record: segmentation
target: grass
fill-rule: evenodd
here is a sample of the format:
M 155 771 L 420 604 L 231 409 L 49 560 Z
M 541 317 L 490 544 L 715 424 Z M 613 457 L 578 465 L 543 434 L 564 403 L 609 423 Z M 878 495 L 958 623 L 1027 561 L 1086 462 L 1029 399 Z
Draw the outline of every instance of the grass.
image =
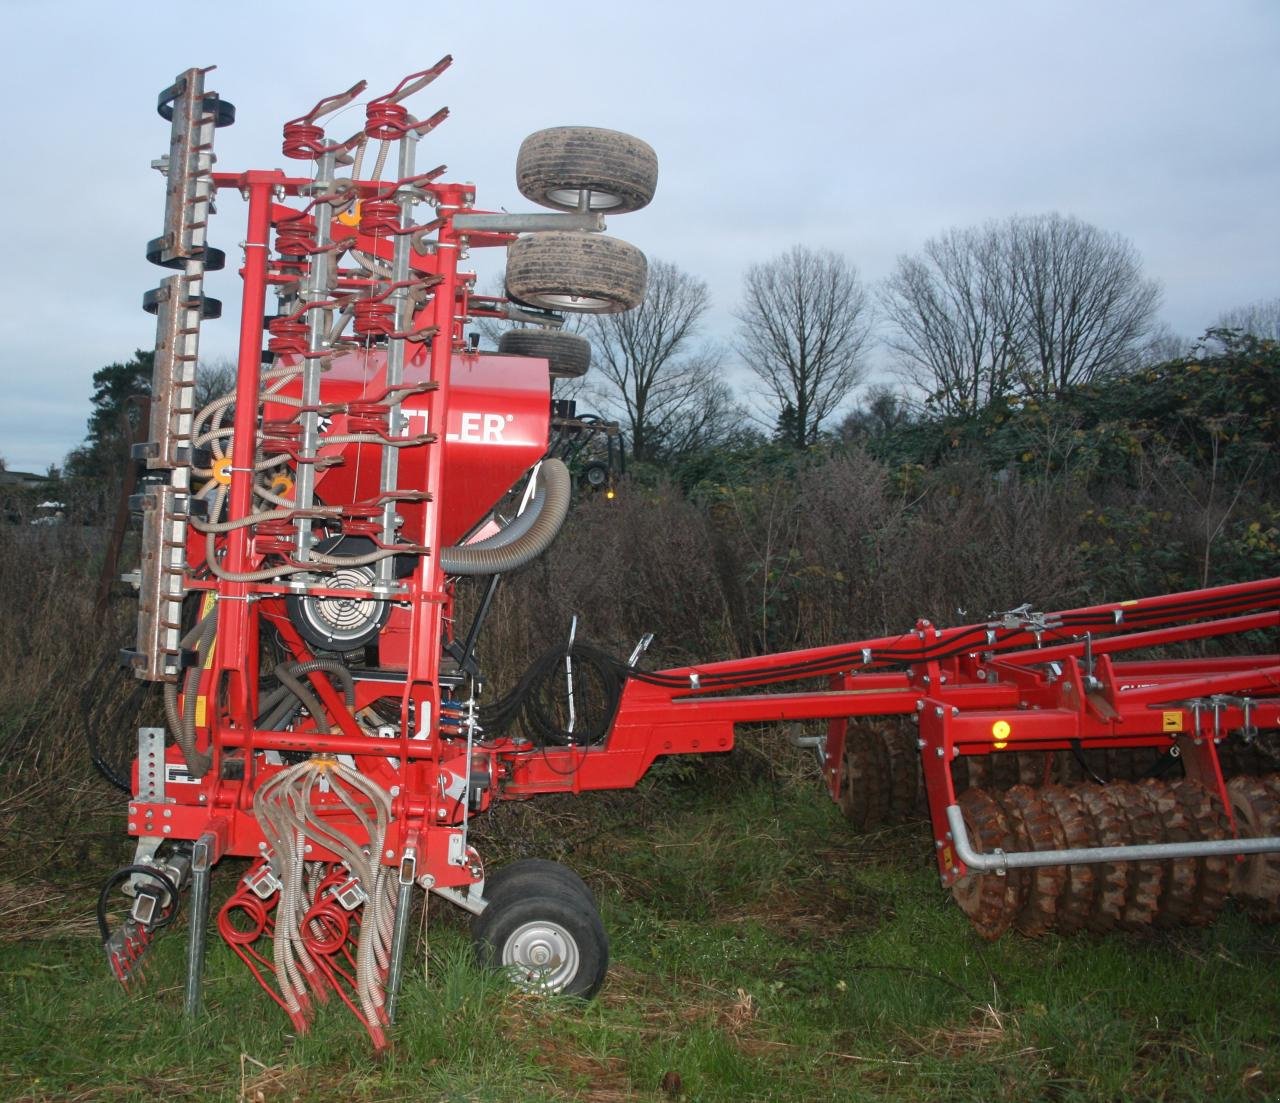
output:
M 184 939 L 179 931 L 158 942 L 145 987 L 126 994 L 109 979 L 92 934 L 13 940 L 1 946 L 0 1094 L 9 1099 L 496 1100 L 1134 1100 L 1274 1099 L 1280 1092 L 1280 936 L 1230 913 L 1212 930 L 1106 938 L 979 941 L 939 888 L 927 863 L 929 840 L 918 824 L 856 837 L 812 786 L 756 784 L 707 790 L 660 778 L 634 794 L 550 801 L 496 814 L 488 851 L 529 849 L 531 833 L 546 840 L 594 883 L 612 939 L 613 966 L 604 990 L 593 1004 L 526 997 L 472 966 L 464 918 L 446 903 L 433 901 L 405 983 L 392 1051 L 378 1060 L 345 1010 L 324 1008 L 309 1035 L 299 1037 L 216 936 L 211 937 L 204 1017 L 192 1024 L 181 1017 Z M 66 897 L 64 920 L 85 914 L 89 898 Z

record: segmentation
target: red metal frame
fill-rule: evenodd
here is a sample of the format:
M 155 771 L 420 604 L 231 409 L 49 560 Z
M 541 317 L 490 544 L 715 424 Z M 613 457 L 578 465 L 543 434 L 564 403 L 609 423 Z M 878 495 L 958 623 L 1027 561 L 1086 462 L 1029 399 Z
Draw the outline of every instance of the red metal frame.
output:
M 279 364 L 299 364 L 309 355 L 298 325 L 309 311 L 354 306 L 365 334 L 410 343 L 402 389 L 412 440 L 376 439 L 388 413 L 387 355 L 367 342 L 323 353 L 331 365 L 312 412 L 333 418 L 331 431 L 359 430 L 374 439 L 322 447 L 316 458 L 324 509 L 381 547 L 379 483 L 365 476 L 385 446 L 403 445 L 395 493 L 403 551 L 415 555 L 413 572 L 394 590 L 328 590 L 328 595 L 394 602 L 379 670 L 354 669 L 353 708 L 321 672 L 307 675 L 324 711 L 283 732 L 256 728 L 264 632 L 273 630 L 294 661 L 314 658 L 285 609 L 296 589 L 281 571 L 299 564 L 290 551 L 297 516 L 253 523 L 255 460 L 262 441 L 295 461 L 300 384 L 261 399 L 265 297 L 273 288 L 295 284 L 318 258 L 305 247 L 316 182 L 277 171 L 211 174 L 213 188 L 241 192 L 248 200 L 233 441 L 228 465 L 214 475 L 226 485 L 228 528 L 212 537 L 220 563 L 209 562 L 203 533 L 188 540 L 186 588 L 212 596 L 219 614 L 216 642 L 196 689 L 196 738 L 213 765 L 200 779 L 187 774 L 179 747 L 168 747 L 166 798 L 129 802 L 128 832 L 148 839 L 212 840 L 212 861 L 224 855 L 261 856 L 267 840 L 253 810 L 256 789 L 285 767 L 279 753 L 353 757 L 361 773 L 393 796 L 392 816 L 380 862 L 434 888 L 465 887 L 483 878 L 483 864 L 466 845 L 465 820 L 498 799 L 634 786 L 659 756 L 730 751 L 738 723 L 825 720 L 824 779 L 837 796 L 851 721 L 872 716 L 914 716 L 942 880 L 948 884 L 966 871 L 948 844 L 946 809 L 957 801 L 950 766 L 955 758 L 1034 748 L 1179 746 L 1194 773 L 1216 787 L 1229 809 L 1214 747 L 1230 731 L 1280 727 L 1280 655 L 1142 660 L 1129 655 L 1280 626 L 1280 578 L 1039 615 L 1020 610 L 979 624 L 941 630 L 923 621 L 903 635 L 654 672 L 630 671 L 607 737 L 593 746 L 538 747 L 507 736 L 468 743 L 442 688 L 441 658 L 453 637 L 453 588 L 437 553 L 473 527 L 546 447 L 550 412 L 546 362 L 478 354 L 464 345 L 465 323 L 496 310 L 495 299 L 470 300 L 473 277 L 458 267 L 464 248 L 506 245 L 515 235 L 457 231 L 454 218 L 475 213 L 473 185 L 439 182 L 436 170 L 396 182 L 351 180 L 356 214 L 334 225 L 334 239 L 390 264 L 397 236 L 414 233 L 411 283 L 423 294 L 407 331 L 396 335 L 382 304 L 394 290 L 358 269 L 339 267 L 328 297 L 270 325 Z M 442 116 L 413 124 L 393 94 L 370 104 L 372 137 L 429 131 Z M 257 935 L 270 930 L 267 912 L 242 888 L 227 906 L 219 926 L 256 973 L 262 962 L 227 917 L 238 908 L 259 916 Z M 286 126 L 286 154 L 308 160 L 325 147 L 314 117 L 356 87 Z M 397 226 L 387 205 L 399 187 L 413 187 L 435 210 L 426 226 Z M 320 794 L 316 813 L 354 838 L 368 838 L 358 816 Z M 372 733 L 365 709 L 390 697 L 401 717 L 390 736 Z M 468 410 L 513 426 L 509 437 L 468 437 Z M 473 810 L 454 793 L 477 766 L 490 779 Z M 339 918 L 333 921 L 333 952 L 342 953 L 348 931 Z M 341 856 L 315 843 L 308 860 L 337 862 Z M 325 982 L 346 999 L 339 969 Z M 267 568 L 266 578 L 236 578 Z

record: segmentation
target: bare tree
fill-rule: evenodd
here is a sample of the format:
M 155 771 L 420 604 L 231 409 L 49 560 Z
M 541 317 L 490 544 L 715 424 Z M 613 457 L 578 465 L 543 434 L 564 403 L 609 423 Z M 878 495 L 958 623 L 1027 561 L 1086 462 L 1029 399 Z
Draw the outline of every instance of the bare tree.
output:
M 1037 396 L 1054 396 L 1069 387 L 1124 370 L 1135 362 L 1140 344 L 1151 328 L 1162 295 L 1157 282 L 1143 278 L 1140 258 L 1130 242 L 1118 234 L 1110 234 L 1080 220 L 1056 214 L 1014 218 L 1008 223 L 1012 262 L 1016 276 L 1027 349 L 1020 373 L 1023 392 Z
M 682 453 L 723 435 L 736 413 L 729 388 L 721 379 L 721 352 L 698 338 L 702 320 L 711 303 L 707 284 L 667 261 L 650 260 L 645 301 L 636 309 L 622 313 L 591 316 L 585 320 L 584 333 L 592 340 L 598 376 L 591 389 L 628 427 L 632 454 L 639 459 Z
M 739 349 L 749 369 L 763 381 L 791 443 L 802 448 L 814 443 L 824 421 L 837 409 L 865 374 L 862 353 L 871 331 L 871 304 L 856 267 L 834 252 L 797 246 L 773 260 L 749 267 L 744 280 L 744 301 L 735 315 L 739 322 Z
M 921 257 L 900 257 L 895 270 L 880 290 L 883 309 L 894 328 L 886 343 L 899 354 L 905 377 L 925 391 L 929 404 L 946 414 L 968 414 L 1009 392 L 1015 385 L 1025 339 L 1019 321 L 1018 287 L 1004 235 L 995 223 L 979 228 L 952 231 L 926 242 Z
M 1280 297 L 1268 300 L 1262 300 L 1224 312 L 1217 321 L 1216 328 L 1239 330 L 1246 334 L 1265 340 L 1280 341 Z
M 887 343 L 898 353 L 904 376 L 925 390 L 932 404 L 949 414 L 970 413 L 1007 394 L 1053 395 L 1070 386 L 1126 370 L 1142 361 L 1160 297 L 1158 284 L 1142 276 L 1140 261 L 1130 242 L 1074 218 L 1053 214 L 1014 218 L 944 234 L 927 242 L 920 256 L 903 257 L 880 291 L 884 309 L 894 328 Z

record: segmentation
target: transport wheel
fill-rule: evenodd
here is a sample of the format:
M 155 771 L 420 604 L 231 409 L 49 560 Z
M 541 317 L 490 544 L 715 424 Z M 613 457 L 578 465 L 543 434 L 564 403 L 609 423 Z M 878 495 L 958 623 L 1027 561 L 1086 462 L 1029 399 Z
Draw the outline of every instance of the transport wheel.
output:
M 626 242 L 599 234 L 568 232 L 542 232 L 519 237 L 507 248 L 506 285 L 508 295 L 532 306 L 553 310 L 587 313 L 617 313 L 632 309 L 644 301 L 647 278 L 647 262 L 642 252 Z
M 535 132 L 524 139 L 516 158 L 516 182 L 521 193 L 531 201 L 557 210 L 578 211 L 585 194 L 587 209 L 623 213 L 641 209 L 650 202 L 657 187 L 658 163 L 654 150 L 642 140 L 617 131 L 588 127 L 556 127 Z
M 562 863 L 540 858 L 519 859 L 501 867 L 485 879 L 485 897 L 488 902 L 503 894 L 527 895 L 542 889 L 561 889 L 584 898 L 595 908 L 595 897 L 586 882 L 573 870 Z
M 1012 870 L 1005 874 L 969 872 L 952 885 L 953 897 L 980 937 L 991 942 L 1007 931 L 1021 911 L 1025 901 L 1026 880 L 1021 871 Z M 1017 848 L 1016 836 L 1005 811 L 988 792 L 978 789 L 968 789 L 958 797 L 958 802 L 972 846 L 980 853 L 989 853 L 998 848 L 1009 852 Z
M 1231 892 L 1247 909 L 1252 918 L 1261 922 L 1280 922 L 1280 854 L 1247 854 L 1242 861 L 1234 863 Z M 1227 785 L 1240 835 L 1246 837 L 1267 837 L 1280 835 L 1280 806 L 1274 788 L 1261 778 L 1235 777 Z
M 1159 861 L 1139 861 L 1130 863 L 1128 890 L 1125 907 L 1119 919 L 1119 925 L 1126 930 L 1141 931 L 1153 926 L 1159 908 L 1164 872 Z M 1130 782 L 1112 782 L 1110 788 L 1128 820 L 1131 840 L 1136 845 L 1158 844 L 1165 841 L 1163 827 L 1157 811 L 1141 788 Z
M 1078 786 L 1075 791 L 1098 846 L 1108 847 L 1129 845 L 1132 841 L 1128 820 L 1110 786 L 1091 784 Z M 1098 933 L 1106 933 L 1116 926 L 1124 912 L 1128 893 L 1129 873 L 1128 862 L 1100 863 L 1094 867 L 1096 882 L 1092 909 L 1086 924 L 1089 930 Z
M 1095 867 L 1084 864 L 1065 866 L 1065 881 L 1057 903 L 1057 931 L 1063 935 L 1075 933 L 1085 928 L 1093 907 L 1095 884 Z M 1071 790 L 1059 785 L 1049 785 L 1039 789 L 1039 797 L 1056 819 L 1067 849 L 1082 849 L 1098 845 L 1085 815 L 1076 797 Z
M 1173 784 L 1172 789 L 1191 822 L 1195 838 L 1199 840 L 1219 840 L 1229 838 L 1231 834 L 1225 811 L 1217 794 L 1197 781 L 1186 779 Z M 1236 863 L 1234 857 L 1205 857 L 1197 860 L 1198 881 L 1194 905 L 1187 921 L 1192 926 L 1207 926 L 1214 921 L 1224 905 L 1230 892 L 1232 873 Z
M 591 346 L 588 340 L 575 334 L 537 329 L 513 329 L 502 334 L 499 341 L 499 352 L 546 359 L 548 363 L 549 373 L 552 378 L 578 378 L 586 374 L 590 366 Z
M 997 798 L 1007 810 L 1021 849 L 1040 851 L 1065 848 L 1066 840 L 1060 825 L 1047 806 L 1028 785 L 1016 785 Z M 1045 866 L 1027 870 L 1025 876 L 1027 883 L 1026 902 L 1014 922 L 1018 932 L 1030 937 L 1036 937 L 1054 929 L 1057 919 L 1058 903 L 1066 878 L 1065 866 Z
M 1188 924 L 1194 914 L 1199 887 L 1199 873 L 1197 860 L 1193 858 L 1172 859 L 1161 863 L 1164 874 L 1159 908 L 1154 920 L 1156 927 L 1167 928 Z M 1161 821 L 1165 842 L 1188 842 L 1198 838 L 1198 833 L 1172 787 L 1162 781 L 1148 779 L 1138 784 L 1149 804 L 1154 807 Z
M 608 938 L 594 904 L 588 899 L 557 884 L 528 892 L 517 891 L 515 882 L 507 890 L 496 894 L 472 924 L 473 947 L 482 966 L 503 970 L 515 985 L 529 992 L 566 994 L 588 999 L 596 994 L 604 981 L 608 966 Z

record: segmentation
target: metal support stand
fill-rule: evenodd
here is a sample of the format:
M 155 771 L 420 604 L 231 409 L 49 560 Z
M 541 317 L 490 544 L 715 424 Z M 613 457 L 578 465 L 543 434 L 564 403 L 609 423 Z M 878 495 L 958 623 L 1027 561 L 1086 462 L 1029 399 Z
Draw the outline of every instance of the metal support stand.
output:
M 398 885 L 397 903 L 386 991 L 386 1008 L 388 1019 L 393 1024 L 396 1020 L 399 989 L 403 975 L 404 957 L 407 945 L 414 884 L 412 880 L 406 882 L 402 879 Z
M 196 1018 L 200 1013 L 210 899 L 210 885 L 215 837 L 207 832 L 196 841 L 192 855 L 191 887 L 189 899 L 187 969 L 184 1010 L 187 1018 Z

